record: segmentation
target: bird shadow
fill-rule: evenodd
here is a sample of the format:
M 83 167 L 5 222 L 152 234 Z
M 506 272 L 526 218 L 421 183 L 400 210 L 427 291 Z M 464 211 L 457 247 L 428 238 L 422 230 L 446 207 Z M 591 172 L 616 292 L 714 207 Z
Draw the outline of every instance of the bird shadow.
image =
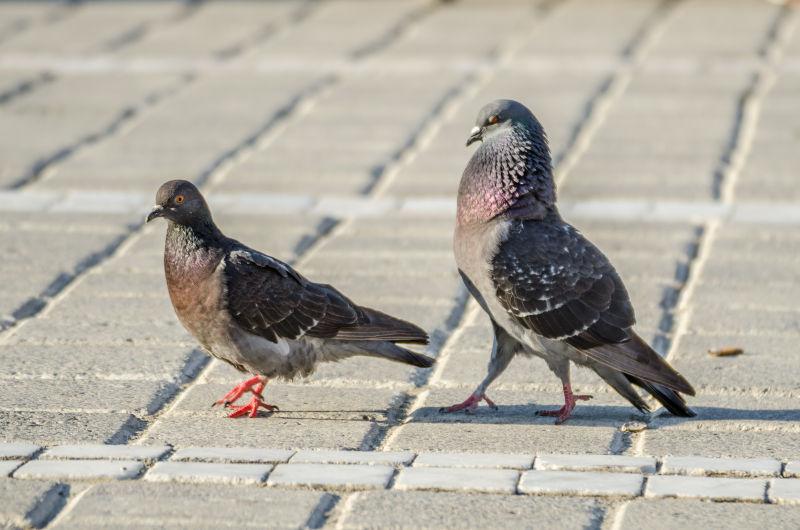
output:
M 646 421 L 651 429 L 673 426 L 686 423 L 709 422 L 800 422 L 800 409 L 751 409 L 716 407 L 692 407 L 697 416 L 689 418 L 675 416 L 660 408 L 656 413 L 641 413 L 631 407 L 611 405 L 594 405 L 582 406 L 578 405 L 565 425 L 600 427 L 618 427 L 623 423 L 631 421 Z M 517 405 L 499 405 L 496 410 L 486 406 L 481 406 L 473 413 L 458 412 L 454 413 L 441 412 L 440 407 L 423 407 L 413 412 L 410 421 L 420 423 L 455 423 L 552 425 L 555 421 L 553 417 L 536 415 L 538 411 L 556 410 L 557 406 L 522 404 Z

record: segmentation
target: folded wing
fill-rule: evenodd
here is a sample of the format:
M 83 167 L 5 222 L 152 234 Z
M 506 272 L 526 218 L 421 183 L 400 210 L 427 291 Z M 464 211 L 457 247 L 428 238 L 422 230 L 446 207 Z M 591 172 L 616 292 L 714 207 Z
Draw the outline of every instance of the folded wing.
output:
M 618 274 L 605 256 L 575 228 L 570 225 L 529 221 L 514 221 L 507 237 L 492 262 L 491 274 L 500 303 L 518 323 L 544 337 L 564 341 L 592 359 L 625 373 L 693 395 L 694 391 L 687 381 L 675 371 L 632 330 L 635 320 L 634 311 L 627 292 Z
M 310 337 L 358 341 L 377 340 L 396 342 L 428 343 L 428 336 L 423 330 L 412 324 L 372 309 L 358 306 L 334 288 L 328 285 L 311 282 L 292 269 L 289 265 L 251 249 L 241 248 L 227 253 L 224 270 L 228 311 L 236 323 L 249 332 L 275 342 L 281 339 L 297 339 L 304 336 Z

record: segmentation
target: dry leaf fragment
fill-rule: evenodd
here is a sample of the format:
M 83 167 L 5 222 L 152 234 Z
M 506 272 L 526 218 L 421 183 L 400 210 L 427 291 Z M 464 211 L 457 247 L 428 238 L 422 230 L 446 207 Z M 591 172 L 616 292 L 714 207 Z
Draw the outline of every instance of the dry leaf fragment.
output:
M 739 347 L 724 347 L 722 348 L 709 350 L 708 353 L 713 356 L 721 357 L 734 356 L 739 355 L 743 353 L 743 349 Z

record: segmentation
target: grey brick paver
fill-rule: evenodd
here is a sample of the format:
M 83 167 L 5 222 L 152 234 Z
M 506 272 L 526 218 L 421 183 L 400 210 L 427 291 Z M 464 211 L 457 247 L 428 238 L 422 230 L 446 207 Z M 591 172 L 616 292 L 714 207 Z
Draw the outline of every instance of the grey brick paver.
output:
M 707 477 L 670 476 L 650 476 L 645 489 L 645 497 L 652 498 L 658 497 L 703 498 L 724 501 L 740 501 L 763 502 L 765 494 L 766 481 L 755 479 L 746 479 Z
M 66 460 L 62 461 L 48 460 L 34 460 L 26 463 L 14 472 L 14 478 L 59 479 L 67 479 L 71 480 L 108 478 L 117 479 L 134 479 L 145 469 L 142 463 L 131 460 L 108 461 L 100 460 Z
M 766 525 L 783 528 L 796 527 L 800 519 L 800 507 L 747 503 L 711 502 L 704 500 L 682 499 L 636 499 L 626 505 L 618 527 L 622 530 L 633 530 L 643 528 L 658 530 L 671 530 L 679 528 L 758 528 Z
M 6 477 L 10 476 L 13 471 L 23 464 L 23 460 L 0 460 L 0 477 Z
M 319 487 L 354 489 L 364 489 L 385 488 L 388 484 L 395 471 L 392 467 L 384 465 L 330 464 L 299 464 L 281 464 L 275 467 L 268 480 L 268 485 Z
M 663 459 L 661 473 L 669 474 L 703 476 L 708 475 L 726 475 L 746 477 L 755 476 L 780 476 L 782 465 L 780 461 L 773 459 L 721 459 L 690 456 L 684 457 L 668 456 Z
M 61 445 L 49 448 L 41 455 L 42 458 L 63 459 L 100 459 L 123 460 L 157 460 L 171 449 L 166 446 L 140 446 L 93 444 L 72 445 Z
M 529 526 L 575 530 L 584 529 L 599 521 L 605 512 L 605 507 L 594 499 L 584 498 L 544 496 L 540 497 L 500 495 L 490 495 L 444 492 L 387 490 L 354 493 L 352 501 L 348 499 L 350 507 L 338 521 L 342 528 L 353 529 L 386 527 L 395 528 L 426 528 L 444 530 L 455 528 L 487 528 L 496 529 Z
M 169 458 L 173 461 L 226 462 L 234 462 L 283 463 L 287 461 L 294 455 L 294 451 L 288 450 L 241 447 L 234 448 L 212 447 L 186 447 L 178 450 Z
M 420 453 L 414 461 L 414 466 L 427 467 L 453 467 L 476 468 L 524 469 L 531 469 L 534 459 L 533 455 L 484 454 L 456 453 Z
M 126 481 L 99 484 L 88 491 L 59 523 L 57 527 L 72 528 L 121 527 L 130 526 L 147 527 L 168 525 L 181 528 L 208 528 L 262 526 L 266 523 L 274 527 L 295 528 L 306 526 L 312 513 L 324 494 L 320 492 L 282 490 L 242 486 L 225 487 L 215 484 L 154 483 L 138 481 L 134 482 Z M 142 510 L 142 506 L 147 506 L 147 510 Z
M 501 493 L 515 493 L 520 473 L 515 470 L 491 469 L 447 468 L 423 467 L 412 467 L 401 470 L 395 482 L 395 489 L 402 490 L 422 490 Z
M 656 460 L 651 457 L 637 457 L 617 455 L 537 455 L 534 466 L 536 470 L 559 471 L 602 471 L 655 474 L 656 466 Z
M 307 463 L 336 464 L 373 464 L 396 465 L 405 465 L 410 463 L 416 456 L 413 452 L 353 451 L 313 450 L 301 450 L 292 456 L 290 463 Z
M 30 443 L 20 442 L 12 443 L 7 442 L 5 443 L 0 443 L 0 460 L 11 459 L 27 458 L 31 456 L 39 450 L 40 446 Z
M 539 494 L 546 493 L 564 495 L 577 495 L 627 497 L 636 497 L 642 493 L 643 478 L 640 474 L 626 473 L 554 471 L 534 471 L 523 472 L 519 487 L 520 493 Z
M 274 466 L 267 464 L 215 463 L 199 462 L 158 462 L 144 475 L 144 480 L 156 482 L 187 482 L 233 484 L 255 484 L 263 482 Z
M 770 502 L 780 504 L 800 504 L 800 480 L 794 479 L 775 479 L 770 481 L 768 488 L 768 498 Z
M 39 528 L 43 525 L 64 505 L 68 492 L 68 487 L 64 484 L 42 481 L 22 481 L 4 478 L 0 478 L 0 525 L 4 528 L 25 528 L 30 527 Z

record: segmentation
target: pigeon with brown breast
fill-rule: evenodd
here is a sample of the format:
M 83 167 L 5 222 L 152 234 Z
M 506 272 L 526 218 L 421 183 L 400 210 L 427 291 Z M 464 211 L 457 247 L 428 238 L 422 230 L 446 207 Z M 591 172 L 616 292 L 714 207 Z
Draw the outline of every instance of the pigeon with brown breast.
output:
M 263 388 L 269 378 L 290 379 L 311 374 L 319 362 L 337 361 L 352 356 L 371 356 L 421 367 L 431 367 L 433 358 L 402 348 L 398 343 L 427 344 L 427 333 L 415 325 L 373 309 L 357 305 L 330 285 L 315 283 L 307 279 L 288 265 L 224 235 L 214 223 L 208 205 L 197 188 L 186 180 L 173 180 L 161 185 L 156 197 L 156 205 L 147 218 L 147 222 L 162 216 L 168 220 L 164 256 L 167 287 L 175 312 L 183 325 L 210 354 L 253 376 L 233 389 L 215 404 L 230 406 L 247 391 L 254 394 L 250 402 L 235 409 L 229 417 L 256 416 L 260 408 L 271 410 L 278 408 L 263 401 Z

